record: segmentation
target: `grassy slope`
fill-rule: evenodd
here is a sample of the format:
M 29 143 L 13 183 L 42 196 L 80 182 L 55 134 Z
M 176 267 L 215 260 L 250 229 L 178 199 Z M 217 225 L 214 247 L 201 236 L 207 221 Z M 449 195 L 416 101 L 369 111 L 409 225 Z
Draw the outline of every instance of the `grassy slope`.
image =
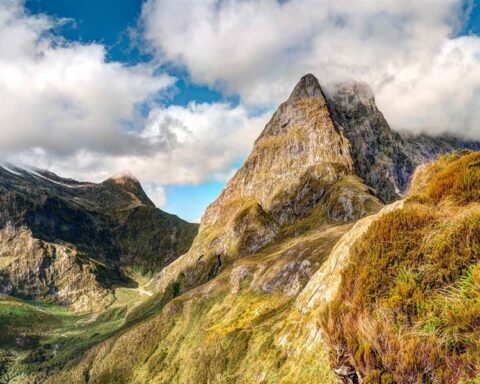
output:
M 339 292 L 324 314 L 316 319 L 306 319 L 294 305 L 296 295 L 295 282 L 301 288 L 309 278 L 302 271 L 303 262 L 308 262 L 314 272 L 319 267 L 341 235 L 350 229 L 350 225 L 336 226 L 325 221 L 325 211 L 314 210 L 311 216 L 283 230 L 275 242 L 256 254 L 238 259 L 212 280 L 173 299 L 155 296 L 130 310 L 119 329 L 96 332 L 92 328 L 106 326 L 111 323 L 94 322 L 82 335 L 95 338 L 87 352 L 76 346 L 62 370 L 31 375 L 32 380 L 44 377 L 48 383 L 253 383 L 336 383 L 329 366 L 352 365 L 362 376 L 365 384 L 420 383 L 479 383 L 480 311 L 480 265 L 478 261 L 480 246 L 480 153 L 461 153 L 447 156 L 427 167 L 418 176 L 403 208 L 387 214 L 374 222 L 363 237 L 353 247 L 351 263 L 343 272 Z M 312 321 L 323 325 L 331 356 L 322 342 L 310 342 L 318 338 L 316 329 L 305 329 Z M 171 287 L 169 295 L 181 293 Z M 71 339 L 68 345 L 77 343 L 79 339 Z M 58 316 L 52 316 L 52 323 L 58 321 Z
M 60 316 L 53 315 L 46 320 L 41 319 L 31 328 L 23 326 L 29 323 L 26 317 L 18 320 L 22 327 L 10 329 L 12 336 L 24 333 L 39 336 L 37 343 L 24 351 L 11 344 L 6 349 L 15 353 L 8 364 L 10 376 L 16 376 L 16 383 L 44 382 L 57 383 L 143 383 L 147 382 L 170 383 L 288 383 L 335 382 L 328 364 L 327 352 L 323 344 L 310 345 L 305 335 L 311 331 L 302 329 L 302 318 L 294 304 L 295 298 L 328 255 L 340 236 L 350 228 L 350 224 L 340 224 L 329 219 L 328 209 L 340 210 L 335 203 L 346 191 L 361 199 L 368 194 L 360 181 L 353 178 L 340 183 L 329 192 L 327 205 L 319 204 L 307 217 L 281 229 L 272 243 L 253 255 L 240 258 L 224 265 L 220 274 L 198 288 L 183 287 L 181 278 L 167 286 L 165 293 L 140 301 L 134 289 L 117 290 L 117 303 L 97 318 L 84 317 L 65 312 Z M 360 205 L 365 212 L 378 210 L 379 204 L 370 204 L 370 198 Z M 296 333 L 301 337 L 286 342 L 287 338 Z M 142 276 L 141 271 L 131 271 L 133 277 Z M 25 305 L 36 311 L 29 303 L 18 303 L 14 305 Z M 55 311 L 58 307 L 49 307 L 47 311 Z M 51 323 L 45 330 L 39 328 Z
M 282 233 L 283 238 L 256 254 L 237 260 L 213 280 L 186 293 L 155 309 L 158 313 L 150 318 L 139 321 L 117 333 L 79 357 L 46 381 L 50 383 L 83 383 L 87 377 L 89 383 L 250 383 L 254 382 L 271 383 L 304 383 L 321 382 L 327 384 L 336 382 L 328 363 L 327 351 L 322 344 L 309 349 L 299 340 L 297 345 L 286 345 L 281 341 L 289 331 L 301 318 L 294 306 L 295 297 L 308 279 L 305 270 L 307 265 L 311 266 L 310 274 L 314 272 L 323 261 L 339 238 L 352 226 L 326 224 L 323 213 L 313 212 L 317 217 L 317 226 L 313 217 L 306 218 L 309 229 L 305 231 L 301 225 L 290 226 Z M 137 308 L 127 318 L 139 318 L 158 302 L 158 298 L 154 298 Z M 288 285 L 285 281 L 298 283 Z
M 141 300 L 147 298 L 146 294 L 135 289 L 120 288 L 116 292 L 116 301 L 109 308 L 98 314 L 80 314 L 72 312 L 61 306 L 17 299 L 6 296 L 0 297 L 0 322 L 1 326 L 0 339 L 0 383 L 15 382 L 22 383 L 28 381 L 27 377 L 31 374 L 42 376 L 63 366 L 84 351 L 101 342 L 121 329 L 127 322 L 128 316 Z
M 372 225 L 368 232 L 355 246 L 351 264 L 343 273 L 340 291 L 324 316 L 323 324 L 327 331 L 329 344 L 334 352 L 332 358 L 334 365 L 352 365 L 365 378 L 363 383 L 478 383 L 480 375 L 480 154 L 464 152 L 442 157 L 438 162 L 428 166 L 418 175 L 404 208 L 386 215 Z

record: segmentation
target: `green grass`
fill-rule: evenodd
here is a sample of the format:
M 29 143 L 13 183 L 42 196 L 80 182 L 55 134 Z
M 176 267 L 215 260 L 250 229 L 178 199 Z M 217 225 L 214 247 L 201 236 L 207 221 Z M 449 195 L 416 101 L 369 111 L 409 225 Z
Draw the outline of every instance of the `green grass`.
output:
M 480 374 L 480 206 L 480 174 L 478 168 L 480 153 L 463 152 L 442 157 L 438 162 L 430 165 L 418 177 L 404 208 L 387 214 L 372 224 L 366 234 L 355 244 L 350 264 L 343 272 L 341 286 L 337 296 L 324 315 L 322 321 L 332 351 L 343 351 L 332 355 L 332 364 L 337 365 L 351 363 L 362 374 L 365 383 L 439 383 L 452 384 L 469 382 Z
M 257 253 L 235 260 L 217 276 L 205 284 L 181 293 L 182 287 L 169 286 L 164 296 L 155 295 L 136 306 L 130 308 L 125 317 L 125 325 L 105 340 L 92 346 L 78 358 L 48 378 L 47 383 L 83 383 L 82 378 L 89 376 L 89 384 L 126 383 L 177 383 L 188 384 L 211 383 L 248 384 L 254 382 L 273 384 L 306 384 L 317 381 L 327 384 L 337 383 L 329 366 L 327 349 L 321 343 L 307 350 L 303 350 L 311 330 L 302 328 L 301 318 L 291 318 L 296 296 L 285 295 L 280 288 L 268 293 L 253 285 L 253 275 L 246 276 L 239 285 L 239 290 L 232 294 L 230 280 L 232 269 L 240 267 L 261 271 L 256 278 L 266 282 L 284 275 L 283 267 L 292 260 L 308 260 L 313 267 L 321 264 L 339 238 L 351 225 L 336 226 L 324 224 L 291 237 L 286 236 L 267 246 Z M 291 338 L 291 347 L 283 347 L 279 341 L 293 325 L 297 336 Z M 291 353 L 289 348 L 298 349 L 301 353 Z M 289 271 L 294 279 L 295 271 Z
M 120 331 L 133 322 L 128 320 L 136 308 L 149 299 L 149 297 L 135 289 L 122 288 L 116 290 L 116 300 L 108 309 L 96 314 L 80 314 L 72 312 L 61 306 L 32 301 L 28 301 L 5 297 L 0 297 L 0 323 L 2 328 L 0 334 L 0 382 L 38 372 L 61 368 L 66 364 L 80 357 L 88 349 Z

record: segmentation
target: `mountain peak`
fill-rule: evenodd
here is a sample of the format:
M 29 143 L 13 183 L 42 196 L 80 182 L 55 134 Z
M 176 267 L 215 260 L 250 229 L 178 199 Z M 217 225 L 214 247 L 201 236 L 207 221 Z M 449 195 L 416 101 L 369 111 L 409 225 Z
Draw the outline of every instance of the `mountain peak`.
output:
M 312 74 L 305 74 L 300 80 L 297 84 L 289 97 L 289 101 L 305 98 L 324 99 L 324 94 L 319 82 L 317 78 Z
M 287 101 L 281 104 L 256 141 L 248 159 L 231 180 L 221 195 L 206 211 L 202 220 L 203 225 L 215 222 L 217 218 L 222 217 L 226 207 L 231 208 L 231 203 L 243 199 L 253 200 L 281 225 L 296 219 L 304 214 L 324 195 L 326 186 L 334 184 L 338 179 L 353 172 L 348 141 L 337 128 L 333 119 L 323 91 L 316 77 L 311 74 L 306 74 L 300 79 Z M 303 188 L 312 188 L 310 197 L 314 202 L 299 198 L 296 204 L 290 204 L 299 191 L 307 192 Z
M 122 172 L 124 173 L 119 173 L 113 176 L 106 180 L 113 183 L 121 185 L 132 184 L 138 184 L 140 183 L 138 179 L 130 173 L 128 172 Z
M 136 177 L 129 173 L 120 173 L 109 178 L 100 184 L 103 186 L 109 187 L 112 191 L 115 191 L 115 197 L 121 197 L 120 201 L 133 201 L 133 204 L 141 204 L 154 207 L 155 205 L 145 193 L 142 186 L 140 182 Z M 117 200 L 112 198 L 112 202 L 113 201 Z

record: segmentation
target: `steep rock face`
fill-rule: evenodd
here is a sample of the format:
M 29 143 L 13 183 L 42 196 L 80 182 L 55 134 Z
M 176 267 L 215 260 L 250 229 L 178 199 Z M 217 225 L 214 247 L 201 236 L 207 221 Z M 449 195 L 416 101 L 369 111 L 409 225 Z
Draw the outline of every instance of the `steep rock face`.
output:
M 137 180 L 127 176 L 114 177 L 99 184 L 78 182 L 61 178 L 49 172 L 38 170 L 27 170 L 6 166 L 0 168 L 0 220 L 2 252 L 0 259 L 0 293 L 15 295 L 19 297 L 54 301 L 77 308 L 88 309 L 86 302 L 91 301 L 93 306 L 103 304 L 115 286 L 130 285 L 135 283 L 127 276 L 129 269 L 156 272 L 187 250 L 196 233 L 196 226 L 185 222 L 156 208 L 146 195 Z
M 300 80 L 287 101 L 281 104 L 256 142 L 250 156 L 228 184 L 216 201 L 208 207 L 202 219 L 199 232 L 188 254 L 175 262 L 162 272 L 158 280 L 163 289 L 182 273 L 185 286 L 191 286 L 216 274 L 221 267 L 238 257 L 253 253 L 275 238 L 282 227 L 305 217 L 316 207 L 322 207 L 324 221 L 345 222 L 357 219 L 380 208 L 380 203 L 369 188 L 355 175 L 349 142 L 333 118 L 331 110 L 317 79 L 312 75 L 306 75 Z
M 224 214 L 237 199 L 255 199 L 262 208 L 270 213 L 280 225 L 302 216 L 322 197 L 327 187 L 345 175 L 353 172 L 353 166 L 349 153 L 349 143 L 333 121 L 322 90 L 317 80 L 310 74 L 300 80 L 288 100 L 280 106 L 257 140 L 251 153 L 245 163 L 230 181 L 217 200 L 207 208 L 201 223 L 206 226 L 223 218 Z
M 47 302 L 54 302 L 68 306 L 77 311 L 90 311 L 97 310 L 111 303 L 114 298 L 111 291 L 102 287 L 97 280 L 95 272 L 97 265 L 92 261 L 82 260 L 76 248 L 66 244 L 49 243 L 33 238 L 31 231 L 25 228 L 17 229 L 8 224 L 4 229 L 0 230 L 0 292 L 18 297 L 33 298 Z
M 302 78 L 287 101 L 281 104 L 257 140 L 249 157 L 214 203 L 208 207 L 202 219 L 200 230 L 189 253 L 163 271 L 158 280 L 162 289 L 182 274 L 182 286 L 188 287 L 209 279 L 232 260 L 256 251 L 275 239 L 281 228 L 308 215 L 313 208 L 321 207 L 325 219 L 340 222 L 354 221 L 381 208 L 379 200 L 389 203 L 402 197 L 416 167 L 444 153 L 460 148 L 480 148 L 480 144 L 447 137 L 410 136 L 393 131 L 376 105 L 372 91 L 366 84 L 358 83 L 338 84 L 329 94 L 325 93 L 315 77 L 309 74 Z
M 480 143 L 466 141 L 452 137 L 432 137 L 425 135 L 418 136 L 394 131 L 390 127 L 388 123 L 376 105 L 373 93 L 368 85 L 364 83 L 345 83 L 334 86 L 328 96 L 328 100 L 334 119 L 343 129 L 344 134 L 351 143 L 351 153 L 356 173 L 371 187 L 375 189 L 378 195 L 384 202 L 389 203 L 401 197 L 406 190 L 411 176 L 418 166 L 436 158 L 441 154 L 450 152 L 461 148 L 480 149 Z
M 343 128 L 345 134 L 351 142 L 351 152 L 357 174 L 376 190 L 379 197 L 388 202 L 396 199 L 406 187 L 410 175 L 414 168 L 413 161 L 404 153 L 402 137 L 396 132 L 391 130 L 383 115 L 376 106 L 373 94 L 367 84 L 360 83 L 338 85 L 329 99 L 335 119 Z

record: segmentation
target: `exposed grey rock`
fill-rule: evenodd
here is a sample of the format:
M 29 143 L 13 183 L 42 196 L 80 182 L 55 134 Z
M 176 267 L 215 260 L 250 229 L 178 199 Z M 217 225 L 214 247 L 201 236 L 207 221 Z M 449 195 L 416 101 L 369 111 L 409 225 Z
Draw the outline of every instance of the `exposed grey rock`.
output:
M 352 83 L 338 84 L 327 97 L 334 119 L 350 142 L 352 158 L 357 175 L 363 178 L 368 185 L 376 190 L 377 194 L 384 202 L 389 203 L 401 197 L 407 188 L 411 177 L 416 168 L 423 163 L 433 160 L 441 154 L 450 152 L 460 148 L 480 149 L 480 143 L 467 141 L 447 136 L 441 137 L 432 137 L 425 135 L 402 134 L 392 130 L 381 112 L 377 108 L 372 90 L 366 83 Z
M 284 264 L 275 265 L 268 273 L 258 278 L 259 281 L 254 281 L 252 287 L 258 291 L 265 293 L 271 293 L 275 291 L 280 292 L 288 296 L 295 297 L 304 288 L 305 284 L 313 274 L 313 270 L 309 261 L 307 260 L 296 260 L 294 259 Z
M 235 294 L 239 292 L 242 282 L 248 278 L 249 277 L 253 276 L 254 269 L 247 266 L 241 265 L 232 269 L 231 273 L 230 274 L 230 282 L 231 292 Z
M 290 102 L 300 99 L 304 99 L 304 98 L 324 100 L 325 98 L 323 91 L 317 79 L 314 75 L 310 74 L 305 74 L 300 80 L 295 87 L 290 96 L 288 100 Z
M 353 367 L 347 365 L 343 365 L 334 369 L 335 374 L 336 374 L 341 382 L 345 384 L 360 384 L 359 376 Z
M 53 301 L 80 309 L 110 302 L 112 289 L 118 286 L 130 286 L 135 283 L 124 272 L 131 267 L 157 272 L 187 250 L 196 232 L 196 225 L 187 223 L 156 208 L 144 192 L 139 182 L 132 177 L 122 176 L 109 179 L 102 183 L 83 183 L 59 177 L 53 173 L 40 170 L 27 170 L 4 165 L 0 170 L 0 292 L 23 298 Z

